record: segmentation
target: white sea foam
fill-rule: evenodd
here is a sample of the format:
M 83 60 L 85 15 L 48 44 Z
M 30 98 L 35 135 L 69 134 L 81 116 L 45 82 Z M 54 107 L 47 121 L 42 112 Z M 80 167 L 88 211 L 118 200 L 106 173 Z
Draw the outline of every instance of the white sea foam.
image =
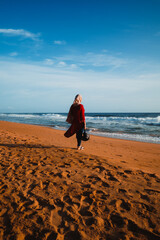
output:
M 160 116 L 156 117 L 146 117 L 142 118 L 138 117 L 113 117 L 115 116 L 111 117 L 98 117 L 100 116 L 93 117 L 87 116 L 86 119 L 86 121 L 96 123 L 102 123 L 106 122 L 107 124 L 112 123 L 117 123 L 122 124 L 120 123 L 127 124 L 154 124 L 152 125 L 156 124 L 160 124 Z
M 1 113 L 3 114 L 0 114 L 1 117 L 17 118 L 53 118 L 62 119 L 66 118 L 65 116 L 58 114 L 7 114 Z
M 35 118 L 40 116 L 33 114 L 0 114 L 0 116 L 5 116 L 11 118 Z
M 66 116 L 59 114 L 54 113 L 50 113 L 48 114 L 43 114 L 43 117 L 50 119 L 51 119 L 55 120 L 53 119 L 62 120 L 66 119 Z
M 114 138 L 128 140 L 140 141 L 143 142 L 158 143 L 160 144 L 160 138 L 158 137 L 154 137 L 147 135 L 133 134 L 119 133 L 115 133 L 99 132 L 91 132 L 92 135 L 104 136 L 105 137 Z
M 114 116 L 86 116 L 86 120 L 87 122 L 100 123 L 110 123 L 110 122 L 114 123 L 118 122 L 119 123 L 123 122 L 123 124 L 131 123 L 148 124 L 159 124 L 160 122 L 160 116 L 154 117 L 132 117 L 124 116 L 126 117 Z M 19 118 L 37 118 L 56 119 L 66 119 L 67 114 L 65 115 L 53 113 L 34 114 L 6 114 L 2 113 L 1 112 L 0 117 Z
M 142 114 L 118 114 L 120 113 L 114 114 L 105 114 L 86 114 L 87 127 L 89 130 L 90 134 L 92 134 L 109 137 L 114 138 L 127 139 L 139 141 L 148 142 L 160 143 L 160 114 Z M 26 113 L 21 114 L 15 113 L 10 114 L 4 113 L 0 113 L 0 120 L 25 123 L 44 125 L 54 127 L 54 128 L 66 130 L 69 126 L 66 121 L 67 114 L 53 113 L 34 113 L 24 114 Z
M 159 124 L 160 122 L 160 117 L 159 115 L 156 119 Z

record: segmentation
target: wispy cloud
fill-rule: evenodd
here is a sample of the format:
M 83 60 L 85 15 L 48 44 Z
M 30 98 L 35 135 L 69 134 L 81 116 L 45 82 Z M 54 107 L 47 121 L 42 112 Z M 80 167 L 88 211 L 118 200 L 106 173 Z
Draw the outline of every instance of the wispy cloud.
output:
M 97 54 L 95 53 L 87 53 L 83 55 L 65 55 L 61 57 L 55 57 L 56 62 L 57 61 L 61 61 L 66 62 L 67 65 L 76 65 L 76 66 L 81 68 L 85 67 L 90 68 L 97 68 L 101 67 L 106 68 L 106 67 L 117 68 L 124 66 L 127 64 L 127 60 L 119 57 L 110 55 L 106 53 Z
M 18 56 L 18 53 L 16 52 L 12 52 L 8 55 L 12 57 Z
M 54 61 L 51 59 L 45 59 L 44 62 L 45 65 L 49 65 L 50 66 L 54 64 Z
M 53 111 L 53 104 L 54 102 L 54 111 L 67 111 L 72 98 L 77 92 L 80 92 L 88 102 L 87 108 L 94 111 L 104 111 L 105 109 L 101 101 L 106 102 L 106 110 L 117 111 L 117 105 L 120 111 L 123 111 L 123 106 L 127 105 L 130 111 L 140 110 L 140 111 L 144 110 L 143 106 L 139 104 L 143 100 L 146 111 L 150 110 L 150 106 L 152 111 L 158 111 L 159 108 L 158 104 L 160 99 L 159 94 L 160 83 L 159 80 L 160 72 L 154 75 L 150 72 L 150 75 L 146 81 L 147 74 L 142 76 L 138 73 L 131 77 L 129 72 L 128 76 L 124 76 L 119 74 L 106 72 L 97 72 L 79 69 L 64 68 L 54 65 L 54 67 L 44 66 L 41 62 L 37 63 L 26 63 L 21 61 L 5 60 L 0 60 L 0 75 L 2 79 L 0 83 L 0 101 L 9 105 L 13 102 L 13 106 L 19 106 L 19 102 L 23 103 L 22 106 L 22 111 L 24 111 L 24 102 L 30 104 L 29 107 L 35 111 L 45 109 L 47 105 L 48 111 Z M 60 104 L 56 104 L 58 98 L 63 94 L 63 99 Z M 150 105 L 147 108 L 148 100 Z M 65 64 L 61 62 L 61 67 Z M 96 93 L 96 99 L 95 97 L 94 93 Z
M 39 35 L 40 36 L 39 32 L 38 34 L 35 34 L 26 30 L 22 29 L 0 29 L 0 34 L 1 34 L 12 37 L 15 36 L 20 36 L 25 38 L 29 38 L 33 40 L 38 40 Z
M 66 43 L 66 41 L 62 40 L 64 41 L 56 40 L 55 39 L 54 44 L 59 45 L 65 45 Z
M 93 65 L 93 66 L 102 67 L 113 66 L 117 68 L 117 67 L 121 67 L 121 66 L 126 64 L 126 60 L 107 54 L 100 54 L 88 53 L 86 56 L 86 62 L 87 62 Z
M 78 68 L 79 67 L 75 64 L 67 64 L 67 63 L 63 61 L 59 61 L 58 63 L 58 61 L 56 62 L 52 59 L 47 59 L 49 58 L 45 59 L 43 63 L 45 64 L 43 65 L 47 65 L 51 67 L 54 65 L 54 68 L 57 68 L 55 67 L 59 68 L 60 67 L 64 69 L 65 70 L 73 69 L 73 70 Z
M 60 61 L 58 64 L 58 66 L 63 67 L 67 66 L 65 65 L 67 64 L 63 61 Z

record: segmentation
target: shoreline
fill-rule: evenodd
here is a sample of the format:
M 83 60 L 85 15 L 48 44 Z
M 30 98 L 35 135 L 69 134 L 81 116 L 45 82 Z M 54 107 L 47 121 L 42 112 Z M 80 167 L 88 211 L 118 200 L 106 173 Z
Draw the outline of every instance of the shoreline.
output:
M 85 148 L 81 153 L 98 156 L 98 157 L 102 157 L 115 164 L 119 164 L 126 168 L 128 167 L 143 170 L 150 172 L 154 172 L 160 175 L 159 161 L 160 157 L 160 150 L 159 145 L 155 143 L 141 142 L 137 141 L 105 137 L 101 136 L 91 135 L 90 141 L 85 142 L 81 142 Z M 10 122 L 4 121 L 0 121 L 0 128 L 4 127 L 8 129 L 14 130 L 14 133 L 23 134 L 24 138 L 28 133 L 37 137 L 42 144 L 54 145 L 54 146 L 62 148 L 66 148 L 76 150 L 76 140 L 75 135 L 70 138 L 64 138 L 64 130 L 54 129 L 50 127 L 29 124 Z M 143 161 L 145 161 L 144 167 L 143 165 Z
M 138 240 L 160 240 L 160 220 L 159 216 L 160 202 L 160 167 L 159 163 L 160 159 L 160 150 L 157 144 L 149 143 L 145 143 L 95 136 L 91 136 L 90 141 L 84 143 L 85 151 L 80 151 L 76 150 L 76 140 L 74 136 L 68 139 L 63 136 L 64 132 L 47 127 L 17 123 L 0 121 L 0 203 L 1 207 L 0 212 L 0 239 L 14 239 L 21 240 L 32 239 L 49 240 L 53 239 L 58 240 L 97 240 L 101 239 L 118 240 L 129 240 L 133 239 Z
M 128 140 L 135 141 L 146 142 L 160 144 L 159 129 L 160 113 L 86 113 L 86 118 L 88 122 L 88 130 L 91 135 L 103 136 L 104 137 Z M 65 121 L 67 114 L 65 113 L 15 113 L 17 114 L 8 113 L 1 116 L 1 120 L 8 121 L 33 124 L 42 126 L 47 126 L 62 130 L 65 130 L 69 127 Z
M 137 135 L 132 133 L 133 134 L 128 134 L 129 135 L 131 136 L 129 137 L 125 137 L 125 135 L 127 135 L 127 133 L 120 134 L 115 132 L 116 133 L 112 132 L 114 133 L 101 132 L 95 133 L 97 132 L 92 132 L 88 131 L 89 135 L 94 136 L 102 137 L 110 139 L 114 139 L 130 141 L 145 143 L 147 143 L 160 144 L 160 142 L 156 142 L 153 140 L 137 140 Z M 56 127 L 49 125 L 45 125 L 30 123 L 16 122 L 10 121 L 0 120 L 1 123 L 1 121 L 4 122 L 17 123 L 21 124 L 34 125 L 32 126 L 46 127 L 51 128 L 51 129 L 65 132 L 69 127 L 69 126 L 68 124 L 68 128 L 65 129 L 64 127 Z M 106 136 L 110 134 L 115 135 L 123 135 L 119 137 L 116 136 L 114 137 L 110 136 Z M 145 135 L 144 136 L 148 137 L 152 137 L 148 135 Z M 142 134 L 138 136 L 143 136 Z

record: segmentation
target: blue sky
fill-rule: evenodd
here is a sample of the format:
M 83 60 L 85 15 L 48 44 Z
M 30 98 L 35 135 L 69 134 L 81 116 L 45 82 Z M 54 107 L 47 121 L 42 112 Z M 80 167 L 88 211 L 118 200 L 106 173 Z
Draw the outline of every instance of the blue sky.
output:
M 67 0 L 62 0 L 56 1 L 52 0 L 13 0 L 0 0 L 0 7 L 0 112 L 67 112 L 69 107 L 72 102 L 75 95 L 79 92 L 83 97 L 83 102 L 85 106 L 86 112 L 160 112 L 160 8 L 160 0 L 129 0 L 125 1 L 117 0 L 110 1 L 106 0 Z

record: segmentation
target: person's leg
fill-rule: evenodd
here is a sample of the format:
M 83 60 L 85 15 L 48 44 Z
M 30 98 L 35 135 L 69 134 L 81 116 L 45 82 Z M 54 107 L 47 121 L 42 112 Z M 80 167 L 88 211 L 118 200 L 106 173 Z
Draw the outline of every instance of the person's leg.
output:
M 77 148 L 79 149 L 81 146 L 81 141 L 83 130 L 83 128 L 81 129 L 76 133 L 77 143 Z

